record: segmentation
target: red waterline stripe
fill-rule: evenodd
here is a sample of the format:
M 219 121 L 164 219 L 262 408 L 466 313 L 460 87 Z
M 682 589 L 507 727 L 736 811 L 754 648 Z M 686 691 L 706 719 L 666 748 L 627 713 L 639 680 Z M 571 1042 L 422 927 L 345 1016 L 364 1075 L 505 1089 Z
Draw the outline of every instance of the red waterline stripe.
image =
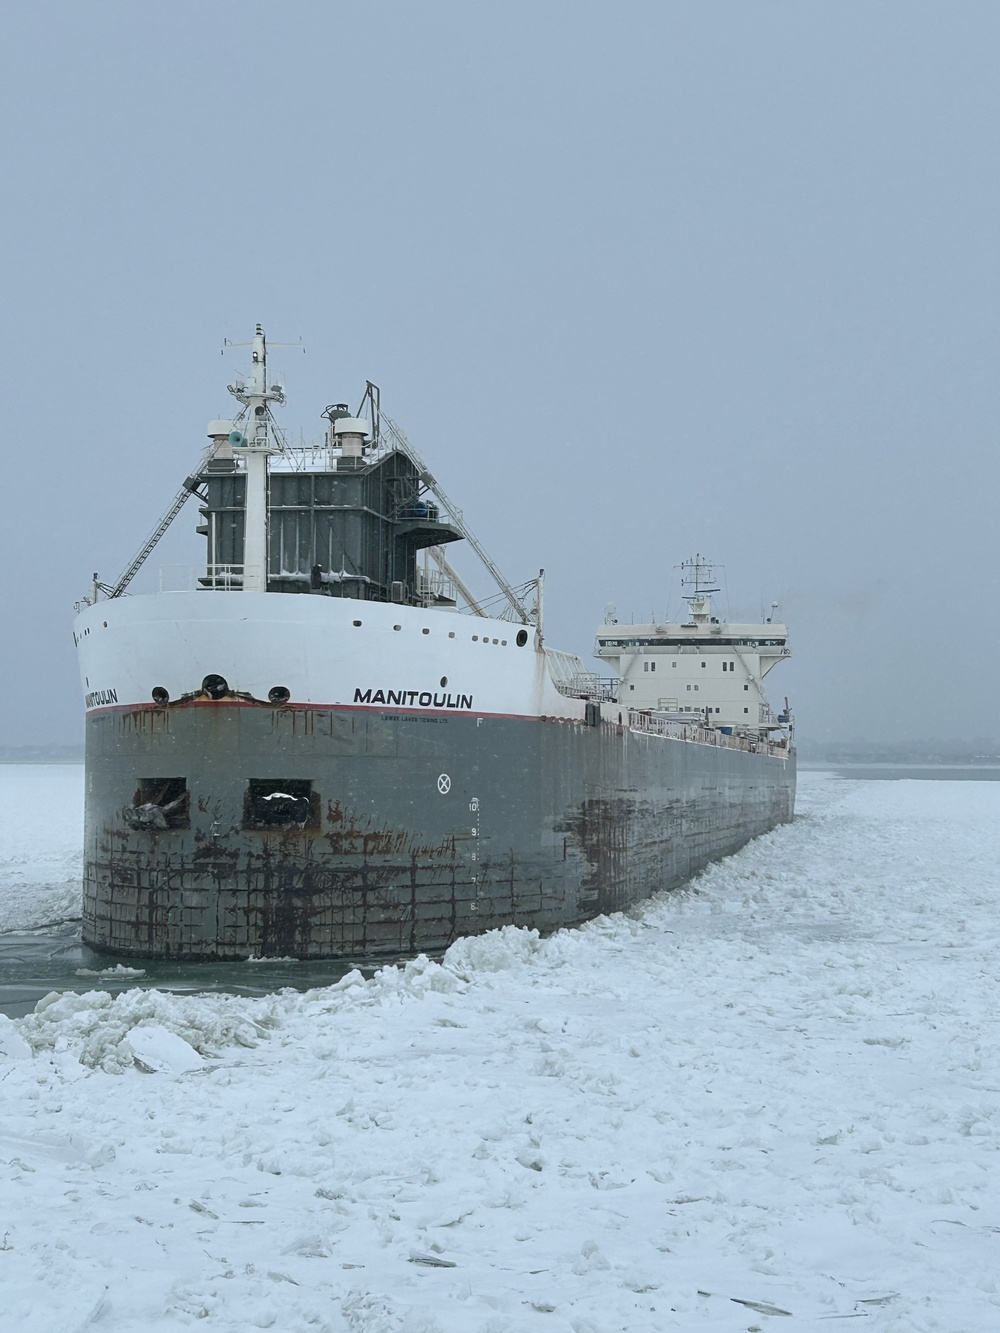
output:
M 484 712 L 464 710 L 404 709 L 380 706 L 303 704 L 291 702 L 279 705 L 241 700 L 218 700 L 197 699 L 166 706 L 177 708 L 207 707 L 272 708 L 297 709 L 312 711 L 338 711 L 368 713 L 392 713 L 397 715 L 455 717 L 508 720 L 581 723 L 584 719 L 568 716 L 534 715 Z M 610 718 L 605 720 L 632 734 L 661 739 L 684 740 L 688 743 L 702 744 L 715 749 L 732 749 L 734 753 L 753 753 L 765 758 L 788 759 L 791 753 L 785 751 L 774 753 L 764 750 L 752 751 L 714 745 L 710 742 L 678 737 L 666 736 L 616 723 Z M 87 718 L 98 714 L 160 709 L 165 706 L 145 701 L 141 703 L 94 708 L 84 712 Z
M 217 700 L 197 699 L 164 705 L 147 702 L 96 707 L 85 711 L 85 717 L 91 717 L 100 714 L 151 710 L 207 707 L 293 709 L 312 711 L 344 711 L 381 714 L 390 713 L 398 715 L 481 718 L 534 721 L 552 720 L 561 721 L 581 721 L 582 718 L 491 712 L 478 710 L 416 709 L 379 705 L 354 705 L 301 703 L 289 702 L 281 704 L 243 700 Z

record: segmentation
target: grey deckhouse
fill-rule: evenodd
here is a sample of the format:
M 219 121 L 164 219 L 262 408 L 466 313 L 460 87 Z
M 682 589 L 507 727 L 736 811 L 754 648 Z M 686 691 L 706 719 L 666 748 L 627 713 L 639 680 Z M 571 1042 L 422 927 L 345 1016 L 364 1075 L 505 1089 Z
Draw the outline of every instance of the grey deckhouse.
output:
M 269 478 L 267 591 L 318 594 L 412 605 L 427 603 L 426 595 L 418 594 L 417 551 L 460 540 L 462 533 L 441 519 L 437 507 L 424 498 L 420 473 L 410 458 L 397 450 L 372 457 L 358 433 L 357 453 L 338 457 L 336 471 L 281 471 L 272 466 Z M 244 520 L 246 509 L 246 476 L 224 443 L 207 465 L 203 477 L 202 533 L 208 540 L 208 569 L 201 582 L 207 587 L 230 586 L 234 572 L 244 565 Z M 344 405 L 327 408 L 331 437 L 345 442 L 351 436 L 337 426 L 355 424 Z

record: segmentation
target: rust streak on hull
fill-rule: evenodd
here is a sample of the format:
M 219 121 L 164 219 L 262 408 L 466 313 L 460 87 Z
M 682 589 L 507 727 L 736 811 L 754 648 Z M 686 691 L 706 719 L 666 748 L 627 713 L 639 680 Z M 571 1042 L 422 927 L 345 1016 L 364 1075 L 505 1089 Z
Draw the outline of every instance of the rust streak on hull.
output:
M 511 923 L 547 931 L 618 909 L 683 882 L 704 865 L 792 817 L 795 756 L 780 758 L 632 733 L 614 725 L 459 718 L 415 736 L 373 714 L 362 720 L 326 712 L 305 729 L 293 711 L 268 707 L 136 710 L 89 717 L 84 939 L 107 953 L 177 959 L 236 959 L 252 954 L 306 958 L 378 957 L 443 950 L 457 937 Z M 177 828 L 131 828 L 121 814 L 145 784 L 184 777 L 191 800 L 178 806 Z M 310 798 L 281 792 L 303 823 L 285 827 L 248 827 L 248 784 L 266 779 L 310 789 Z M 437 784 L 441 773 L 450 775 L 446 793 Z

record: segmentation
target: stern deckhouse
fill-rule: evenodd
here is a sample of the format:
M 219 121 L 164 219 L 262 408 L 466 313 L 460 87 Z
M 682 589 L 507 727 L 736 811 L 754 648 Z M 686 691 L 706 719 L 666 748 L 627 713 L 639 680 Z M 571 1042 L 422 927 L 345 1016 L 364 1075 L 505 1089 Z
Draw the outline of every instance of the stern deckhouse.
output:
M 618 677 L 618 698 L 631 708 L 663 715 L 673 720 L 697 720 L 726 734 L 765 735 L 792 727 L 788 707 L 775 714 L 765 694 L 764 679 L 776 664 L 791 656 L 787 626 L 771 617 L 759 623 L 724 621 L 714 614 L 713 601 L 715 567 L 697 556 L 682 564 L 682 586 L 694 589 L 682 595 L 688 611 L 683 622 L 620 624 L 611 609 L 596 636 L 595 656 L 609 663 Z

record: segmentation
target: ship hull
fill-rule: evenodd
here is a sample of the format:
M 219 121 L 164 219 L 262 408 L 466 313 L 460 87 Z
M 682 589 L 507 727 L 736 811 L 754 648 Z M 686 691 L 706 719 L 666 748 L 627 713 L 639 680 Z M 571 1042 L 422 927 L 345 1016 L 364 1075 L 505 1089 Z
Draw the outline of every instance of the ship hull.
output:
M 795 753 L 778 755 L 642 732 L 607 718 L 593 725 L 574 717 L 468 716 L 445 711 L 299 706 L 203 698 L 159 706 L 95 707 L 88 713 L 84 941 L 105 953 L 163 959 L 235 959 L 256 956 L 373 959 L 444 950 L 455 938 L 512 923 L 545 932 L 630 906 L 656 892 L 677 886 L 706 865 L 793 816 Z M 293 827 L 261 827 L 248 820 L 247 790 L 255 781 L 309 792 L 309 815 Z M 185 827 L 135 828 L 122 816 L 154 782 L 183 779 L 186 785 Z

